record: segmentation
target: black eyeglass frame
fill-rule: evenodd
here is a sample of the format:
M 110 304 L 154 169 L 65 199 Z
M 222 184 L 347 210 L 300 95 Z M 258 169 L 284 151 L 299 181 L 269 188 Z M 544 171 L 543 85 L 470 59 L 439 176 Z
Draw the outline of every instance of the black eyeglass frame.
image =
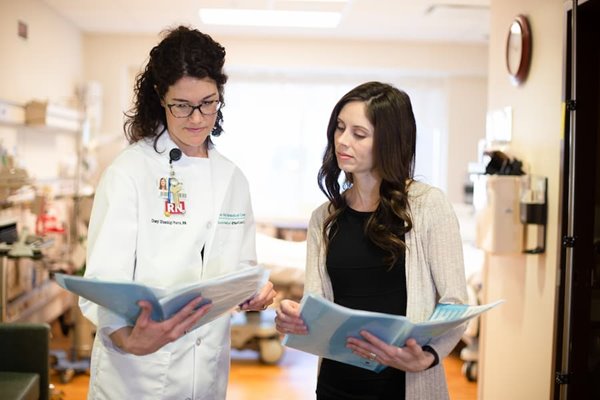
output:
M 190 104 L 175 103 L 169 104 L 165 104 L 174 118 L 189 118 L 193 114 L 196 109 L 204 116 L 210 116 L 214 115 L 218 113 L 222 107 L 223 103 L 221 100 L 207 100 L 209 101 L 204 101 L 199 104 L 195 106 Z M 192 108 L 187 116 L 176 116 L 171 107 L 178 106 L 182 106 L 180 105 L 185 105 Z M 217 103 L 217 107 L 214 113 L 207 113 L 202 110 L 202 107 L 205 106 L 215 104 L 213 103 Z

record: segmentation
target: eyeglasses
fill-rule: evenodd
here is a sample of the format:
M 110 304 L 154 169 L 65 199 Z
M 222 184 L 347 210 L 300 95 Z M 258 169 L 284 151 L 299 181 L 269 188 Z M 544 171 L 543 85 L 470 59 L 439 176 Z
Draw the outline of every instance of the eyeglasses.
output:
M 197 108 L 202 115 L 215 115 L 220 109 L 223 103 L 219 100 L 211 100 L 209 101 L 202 101 L 199 105 L 195 106 L 185 103 L 167 104 L 168 109 L 175 118 L 189 118 Z

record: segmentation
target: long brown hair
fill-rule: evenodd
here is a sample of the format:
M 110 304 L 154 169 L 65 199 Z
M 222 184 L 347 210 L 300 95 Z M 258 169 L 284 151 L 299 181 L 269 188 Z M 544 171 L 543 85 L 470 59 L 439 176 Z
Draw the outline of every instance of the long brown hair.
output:
M 347 103 L 354 101 L 364 102 L 366 107 L 366 116 L 374 127 L 373 150 L 374 168 L 382 179 L 379 190 L 380 200 L 377 208 L 367 221 L 365 233 L 373 243 L 388 253 L 385 262 L 391 267 L 396 264 L 406 246 L 402 236 L 413 228 L 408 199 L 408 187 L 414 176 L 416 141 L 416 125 L 409 96 L 404 92 L 388 84 L 377 82 L 367 82 L 356 87 L 342 97 L 332 111 L 327 130 L 327 145 L 318 177 L 319 187 L 329 200 L 329 215 L 324 222 L 322 234 L 327 247 L 329 247 L 328 237 L 330 230 L 335 224 L 341 212 L 348 206 L 343 192 L 351 187 L 353 183 L 352 174 L 345 174 L 345 180 L 341 186 L 339 180 L 341 172 L 336 159 L 334 137 L 338 123 L 338 117 L 341 110 Z

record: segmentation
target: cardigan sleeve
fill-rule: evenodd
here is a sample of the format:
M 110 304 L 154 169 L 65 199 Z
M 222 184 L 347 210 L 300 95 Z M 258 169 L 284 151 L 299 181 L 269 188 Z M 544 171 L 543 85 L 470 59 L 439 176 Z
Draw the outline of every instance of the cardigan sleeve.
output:
M 309 223 L 307 233 L 307 248 L 305 274 L 304 292 L 315 294 L 327 297 L 323 287 L 323 280 L 324 266 L 322 265 L 322 259 L 321 255 L 323 251 L 322 227 L 324 210 L 322 209 L 327 206 L 321 206 L 313 211 Z
M 430 269 L 431 275 L 437 294 L 437 303 L 463 304 L 467 303 L 467 294 L 462 247 L 462 240 L 460 234 L 458 220 L 452 206 L 440 189 L 432 188 L 428 196 L 425 206 L 425 219 L 426 229 L 424 241 L 426 250 L 425 255 Z M 429 345 L 436 350 L 441 357 L 445 357 L 456 346 L 466 327 L 462 325 L 431 341 Z

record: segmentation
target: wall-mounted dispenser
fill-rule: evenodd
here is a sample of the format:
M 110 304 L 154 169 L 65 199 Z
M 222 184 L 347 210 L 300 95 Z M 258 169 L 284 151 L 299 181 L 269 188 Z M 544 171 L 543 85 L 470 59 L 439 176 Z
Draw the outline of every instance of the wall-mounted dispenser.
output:
M 546 238 L 547 212 L 547 178 L 542 176 L 532 175 L 523 175 L 521 179 L 520 208 L 520 220 L 525 226 L 524 242 L 526 243 L 524 253 L 531 254 L 540 254 L 545 252 Z M 536 234 L 536 243 L 534 248 L 528 248 L 532 229 Z
M 520 185 L 521 176 L 499 175 L 479 175 L 474 180 L 473 203 L 475 209 L 476 229 L 476 243 L 477 247 L 487 252 L 497 254 L 508 254 L 521 253 L 523 248 L 523 226 L 519 219 Z

